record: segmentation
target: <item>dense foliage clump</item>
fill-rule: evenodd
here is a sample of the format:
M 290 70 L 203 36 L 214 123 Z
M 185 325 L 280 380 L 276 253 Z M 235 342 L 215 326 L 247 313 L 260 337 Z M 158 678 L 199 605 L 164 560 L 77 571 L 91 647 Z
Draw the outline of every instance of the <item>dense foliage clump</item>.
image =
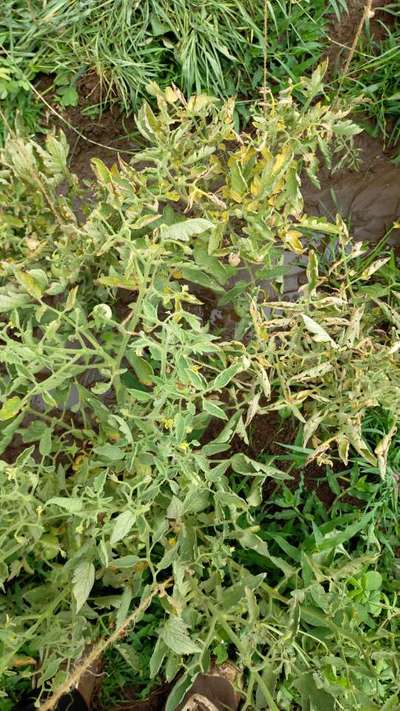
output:
M 232 101 L 224 104 L 203 94 L 186 101 L 178 89 L 152 87 L 159 110 L 144 106 L 136 123 L 149 145 L 129 163 L 110 168 L 94 159 L 95 182 L 88 191 L 67 168 L 68 147 L 63 136 L 48 135 L 44 145 L 15 136 L 2 150 L 0 179 L 1 275 L 0 291 L 1 395 L 0 481 L 1 599 L 0 709 L 8 709 L 14 696 L 33 679 L 43 692 L 58 687 L 90 643 L 121 627 L 133 609 L 143 610 L 127 644 L 122 639 L 116 650 L 133 669 L 136 687 L 147 693 L 158 680 L 176 681 L 166 707 L 173 711 L 197 673 L 229 658 L 239 666 L 245 708 L 335 707 L 337 698 L 344 708 L 396 708 L 399 678 L 395 642 L 398 633 L 395 469 L 399 390 L 398 268 L 392 256 L 366 255 L 360 245 L 351 248 L 345 227 L 305 216 L 299 185 L 303 168 L 317 182 L 317 148 L 329 160 L 330 151 L 344 150 L 358 129 L 345 116 L 313 101 L 321 88 L 319 70 L 303 86 L 303 109 L 286 93 L 255 109 L 252 130 L 244 137 L 235 132 Z M 283 288 L 286 250 L 303 255 L 318 239 L 332 255 L 330 267 L 309 252 L 307 282 L 296 303 L 269 301 Z M 254 425 L 272 428 L 273 411 L 280 412 L 273 441 L 278 443 L 282 427 L 293 431 L 288 457 L 275 458 L 264 441 L 254 442 Z M 315 458 L 326 470 L 332 515 L 308 489 L 308 467 Z M 212 320 L 211 311 L 223 313 L 219 323 Z M 357 503 L 349 508 L 346 489 Z

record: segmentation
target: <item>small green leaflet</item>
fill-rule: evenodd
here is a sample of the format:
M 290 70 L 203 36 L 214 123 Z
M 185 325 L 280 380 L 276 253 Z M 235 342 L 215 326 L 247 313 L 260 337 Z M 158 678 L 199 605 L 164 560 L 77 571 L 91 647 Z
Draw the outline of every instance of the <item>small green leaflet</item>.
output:
M 190 237 L 201 234 L 210 229 L 214 228 L 213 223 L 208 220 L 201 218 L 193 218 L 195 219 L 190 219 L 162 228 L 162 235 L 165 240 L 174 240 L 189 241 Z
M 52 444 L 52 431 L 50 428 L 46 428 L 41 437 L 39 443 L 39 450 L 41 455 L 44 456 L 51 454 Z
M 372 570 L 366 572 L 364 576 L 364 584 L 365 590 L 370 591 L 375 591 L 380 589 L 382 584 L 382 575 L 376 571 Z
M 118 629 L 122 625 L 126 618 L 129 610 L 130 604 L 132 600 L 132 591 L 130 587 L 126 587 L 123 592 L 121 596 L 120 603 L 117 613 L 116 618 L 116 628 Z
M 190 638 L 187 626 L 181 618 L 171 616 L 161 631 L 160 637 L 169 648 L 178 655 L 184 655 L 193 654 L 201 652 L 201 647 Z
M 70 513 L 78 513 L 82 510 L 83 504 L 82 500 L 77 497 L 52 497 L 47 501 L 47 505 L 55 505 L 59 507 L 64 509 Z
M 92 561 L 82 560 L 75 569 L 72 580 L 73 586 L 72 590 L 77 604 L 77 613 L 87 600 L 93 586 L 95 578 L 95 568 Z
M 94 453 L 102 459 L 107 460 L 113 462 L 123 459 L 124 455 L 124 451 L 120 448 L 115 445 L 108 444 L 104 444 L 93 449 Z
M 271 561 L 275 566 L 283 572 L 286 577 L 289 577 L 296 574 L 296 569 L 289 564 L 282 558 L 270 554 L 267 543 L 254 533 L 247 530 L 243 530 L 238 533 L 238 539 L 241 545 L 245 548 L 252 550 Z
M 58 96 L 60 102 L 63 107 L 73 106 L 77 106 L 79 100 L 79 96 L 77 91 L 76 91 L 75 87 L 71 86 L 60 88 Z
M 150 661 L 149 665 L 150 673 L 150 678 L 154 679 L 159 672 L 162 664 L 167 653 L 168 649 L 166 645 L 163 640 L 159 637 L 154 648 Z
M 110 539 L 111 546 L 122 540 L 129 532 L 134 524 L 136 518 L 134 513 L 128 510 L 118 515 L 114 522 L 114 526 Z
M 212 416 L 224 420 L 228 419 L 224 411 L 214 402 L 210 400 L 203 399 L 203 406 L 205 411 Z
M 243 370 L 243 364 L 240 362 L 232 365 L 227 368 L 218 375 L 213 382 L 210 387 L 213 389 L 221 389 L 227 385 L 233 378 L 237 373 Z

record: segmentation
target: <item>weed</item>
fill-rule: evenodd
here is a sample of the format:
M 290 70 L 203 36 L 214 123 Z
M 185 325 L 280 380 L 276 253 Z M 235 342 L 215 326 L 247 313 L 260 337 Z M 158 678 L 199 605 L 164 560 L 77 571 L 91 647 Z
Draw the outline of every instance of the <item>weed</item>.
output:
M 360 106 L 360 111 L 374 120 L 372 126 L 382 134 L 387 146 L 393 146 L 398 142 L 400 135 L 400 98 L 398 76 L 400 64 L 400 16 L 398 8 L 394 5 L 385 7 L 378 28 L 380 36 L 378 40 L 367 25 L 367 31 L 363 35 L 358 50 L 353 58 L 348 77 L 345 83 L 343 94 L 353 98 L 357 95 L 361 95 L 364 99 Z M 367 128 L 371 129 L 367 122 Z
M 129 112 L 145 97 L 147 84 L 154 80 L 163 87 L 173 82 L 188 94 L 203 91 L 225 97 L 237 92 L 242 96 L 251 95 L 263 84 L 264 35 L 263 4 L 252 0 L 226 0 L 219 2 L 212 0 L 200 4 L 191 0 L 148 0 L 132 4 L 122 0 L 81 3 L 57 2 L 43 3 L 37 0 L 26 3 L 19 0 L 6 0 L 0 22 L 0 43 L 5 49 L 8 60 L 22 71 L 29 82 L 41 72 L 69 78 L 67 101 L 71 101 L 74 84 L 84 72 L 96 73 L 103 103 L 118 98 Z M 281 0 L 269 4 L 270 26 L 267 40 L 270 65 L 269 76 L 279 90 L 285 87 L 289 78 L 295 82 L 306 72 L 316 67 L 320 60 L 322 47 L 326 38 L 326 16 L 332 11 L 339 12 L 344 3 L 305 2 L 297 3 Z M 60 100 L 65 106 L 65 90 Z

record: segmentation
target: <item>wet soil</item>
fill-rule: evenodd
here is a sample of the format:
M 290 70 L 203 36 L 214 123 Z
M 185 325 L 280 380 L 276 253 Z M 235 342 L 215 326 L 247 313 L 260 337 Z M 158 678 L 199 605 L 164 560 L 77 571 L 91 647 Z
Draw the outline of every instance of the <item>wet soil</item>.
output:
M 305 179 L 303 183 L 303 194 L 305 202 L 305 210 L 307 214 L 325 216 L 334 221 L 337 212 L 346 219 L 351 233 L 356 240 L 378 242 L 400 217 L 400 168 L 392 163 L 390 154 L 385 152 L 380 141 L 364 133 L 355 137 L 355 145 L 359 152 L 360 164 L 358 170 L 348 169 L 337 172 L 324 169 L 320 173 L 321 190 L 317 189 Z M 390 235 L 390 243 L 397 244 L 400 240 L 400 229 L 394 229 Z

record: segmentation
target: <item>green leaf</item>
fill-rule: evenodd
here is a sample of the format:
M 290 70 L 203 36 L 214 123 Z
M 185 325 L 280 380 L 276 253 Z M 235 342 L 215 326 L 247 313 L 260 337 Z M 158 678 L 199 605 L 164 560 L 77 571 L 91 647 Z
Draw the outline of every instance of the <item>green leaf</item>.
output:
M 40 299 L 42 296 L 44 290 L 41 281 L 34 276 L 28 272 L 24 272 L 20 270 L 16 270 L 15 275 L 17 280 L 21 285 L 30 295 L 36 299 Z
M 141 402 L 150 402 L 153 398 L 153 397 L 152 393 L 148 393 L 134 388 L 129 388 L 129 394 L 135 399 Z
M 122 593 L 116 617 L 116 628 L 119 629 L 125 620 L 127 616 L 132 599 L 133 595 L 132 594 L 132 590 L 130 587 L 126 587 Z
M 94 584 L 95 576 L 95 568 L 92 562 L 87 560 L 82 560 L 75 569 L 72 580 L 73 585 L 72 589 L 76 602 L 77 607 L 76 611 L 78 612 L 87 600 Z
M 165 711 L 176 711 L 177 708 L 182 701 L 185 695 L 191 686 L 193 680 L 191 676 L 187 673 L 182 677 L 179 680 L 174 686 L 168 697 L 165 708 Z M 172 678 L 176 676 L 176 673 L 175 673 Z
M 79 101 L 79 94 L 74 86 L 67 86 L 67 87 L 60 89 L 58 93 L 58 96 L 60 104 L 65 107 L 72 106 L 77 106 Z
M 214 228 L 213 223 L 206 219 L 198 218 L 193 218 L 162 228 L 162 235 L 165 240 L 172 240 L 189 241 L 190 237 L 201 234 L 210 229 Z
M 120 448 L 115 445 L 108 444 L 104 444 L 93 449 L 94 453 L 101 458 L 112 462 L 121 461 L 124 457 L 124 451 Z
M 333 697 L 324 690 L 317 686 L 312 673 L 306 673 L 299 677 L 295 684 L 295 685 L 302 694 L 303 708 L 313 709 L 313 711 L 334 711 L 335 707 L 335 701 Z
M 234 377 L 238 373 L 243 370 L 243 363 L 239 362 L 235 363 L 224 370 L 216 377 L 214 381 L 210 386 L 211 389 L 221 389 L 225 387 Z
M 382 577 L 380 573 L 376 571 L 368 571 L 364 576 L 364 584 L 365 590 L 369 591 L 373 591 L 380 590 L 382 583 Z
M 357 520 L 338 533 L 330 537 L 326 535 L 322 541 L 315 547 L 320 551 L 326 551 L 335 549 L 337 546 L 341 545 L 353 537 L 361 530 L 366 529 L 367 525 L 376 514 L 376 510 L 371 510 L 370 512 L 366 513 L 357 521 Z
M 154 372 L 149 362 L 142 357 L 140 357 L 130 352 L 127 356 L 130 363 L 134 369 L 138 379 L 143 385 L 150 386 L 153 382 Z
M 157 676 L 159 672 L 165 657 L 168 651 L 168 649 L 163 640 L 159 637 L 154 648 L 149 664 L 150 678 L 153 679 Z
M 27 294 L 21 293 L 10 293 L 8 294 L 0 293 L 0 313 L 4 313 L 12 310 L 18 308 L 22 308 L 31 302 L 31 298 Z
M 46 428 L 41 437 L 39 443 L 39 451 L 42 456 L 46 456 L 51 453 L 52 445 L 52 431 L 50 428 Z
M 227 416 L 221 407 L 219 407 L 216 403 L 211 400 L 203 399 L 203 407 L 205 411 L 213 417 L 224 420 L 228 420 Z
M 185 266 L 180 269 L 182 276 L 185 280 L 190 282 L 213 290 L 214 292 L 224 294 L 224 289 L 218 284 L 205 272 L 200 269 L 195 265 L 189 267 Z
M 12 418 L 16 416 L 20 410 L 22 405 L 22 400 L 17 395 L 11 398 L 4 402 L 0 410 L 0 421 L 5 421 Z
M 114 525 L 110 540 L 111 545 L 115 545 L 115 544 L 123 539 L 129 532 L 135 523 L 136 517 L 134 513 L 128 510 L 118 515 L 114 522 Z
M 279 557 L 271 555 L 267 543 L 254 533 L 245 529 L 244 531 L 238 532 L 238 539 L 241 545 L 245 548 L 252 550 L 271 561 L 275 566 L 283 572 L 285 576 L 289 577 L 296 574 L 296 569 L 289 564 L 283 559 Z
M 169 649 L 178 655 L 185 655 L 197 653 L 201 651 L 201 647 L 190 638 L 187 626 L 181 618 L 171 616 L 161 631 L 160 636 Z
M 118 568 L 122 569 L 133 568 L 137 564 L 140 559 L 135 555 L 127 555 L 117 558 L 115 558 L 110 561 L 110 565 L 114 568 Z
M 308 331 L 313 334 L 315 342 L 328 342 L 336 346 L 333 340 L 324 328 L 313 319 L 306 314 L 302 314 L 303 321 Z
M 83 502 L 80 498 L 76 497 L 52 497 L 47 501 L 47 505 L 54 505 L 64 509 L 70 513 L 78 513 L 82 510 L 83 506 Z

